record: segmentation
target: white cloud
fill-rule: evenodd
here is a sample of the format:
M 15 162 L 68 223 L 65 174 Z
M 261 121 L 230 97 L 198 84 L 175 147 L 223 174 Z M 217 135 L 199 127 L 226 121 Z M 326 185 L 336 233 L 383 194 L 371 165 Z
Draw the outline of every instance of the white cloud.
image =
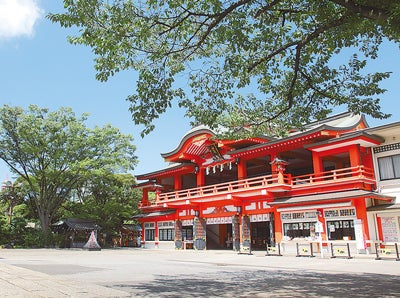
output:
M 36 0 L 0 0 L 0 39 L 7 39 L 22 36 L 33 36 L 34 32 L 34 26 L 37 21 L 42 17 L 43 11 L 39 6 Z

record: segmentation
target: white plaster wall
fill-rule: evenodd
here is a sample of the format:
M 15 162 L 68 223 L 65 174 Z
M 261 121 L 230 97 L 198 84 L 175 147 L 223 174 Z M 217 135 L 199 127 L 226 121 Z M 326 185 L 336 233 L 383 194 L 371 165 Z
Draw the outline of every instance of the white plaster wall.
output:
M 396 197 L 396 203 L 400 205 L 400 179 L 395 179 L 382 181 L 380 180 L 378 163 L 377 160 L 378 158 L 388 156 L 400 154 L 400 150 L 390 150 L 392 151 L 388 151 L 379 153 L 373 153 L 373 157 L 374 169 L 377 182 L 377 191 L 385 195 Z M 397 139 L 396 141 L 390 142 L 386 142 L 382 145 L 388 145 L 394 143 L 398 143 Z

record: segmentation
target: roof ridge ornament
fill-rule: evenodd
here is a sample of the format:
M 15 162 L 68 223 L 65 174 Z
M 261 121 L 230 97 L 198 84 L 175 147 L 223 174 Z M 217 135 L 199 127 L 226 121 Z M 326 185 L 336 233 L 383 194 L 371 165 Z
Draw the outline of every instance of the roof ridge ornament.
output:
M 208 147 L 214 161 L 219 161 L 224 160 L 224 158 L 219 150 L 217 143 L 214 143 L 208 146 Z

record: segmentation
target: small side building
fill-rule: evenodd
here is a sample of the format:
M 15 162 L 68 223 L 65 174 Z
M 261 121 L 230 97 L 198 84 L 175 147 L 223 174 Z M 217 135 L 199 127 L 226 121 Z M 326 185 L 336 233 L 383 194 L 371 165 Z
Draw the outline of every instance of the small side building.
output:
M 58 221 L 58 222 L 51 225 L 52 232 L 60 234 L 62 238 L 60 245 L 61 248 L 83 248 L 87 242 L 89 238 L 92 231 L 94 231 L 96 236 L 98 231 L 102 229 L 94 220 L 88 219 L 69 218 L 67 219 Z

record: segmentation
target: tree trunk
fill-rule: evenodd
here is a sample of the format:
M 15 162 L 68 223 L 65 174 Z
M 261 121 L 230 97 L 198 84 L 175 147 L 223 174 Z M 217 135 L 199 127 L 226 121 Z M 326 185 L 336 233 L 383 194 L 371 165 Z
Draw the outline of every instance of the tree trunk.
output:
M 50 229 L 51 221 L 50 223 L 50 218 L 51 218 L 46 211 L 47 210 L 38 210 L 38 214 L 39 216 L 42 233 L 43 241 L 43 243 L 45 247 L 49 247 L 53 244 L 52 241 L 52 234 Z

